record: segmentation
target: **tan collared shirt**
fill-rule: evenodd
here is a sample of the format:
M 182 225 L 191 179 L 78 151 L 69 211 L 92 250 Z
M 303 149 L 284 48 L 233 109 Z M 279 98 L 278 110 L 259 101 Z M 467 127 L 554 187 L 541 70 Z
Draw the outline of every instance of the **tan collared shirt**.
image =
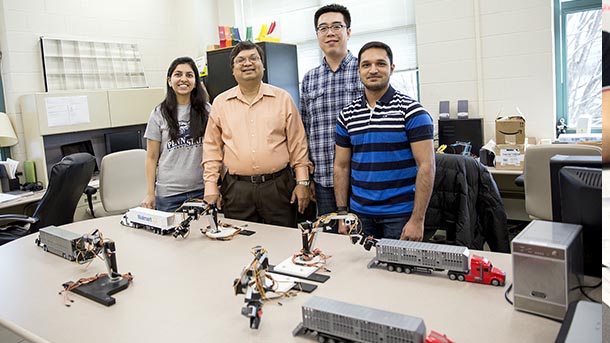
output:
M 237 86 L 221 94 L 214 100 L 206 129 L 203 146 L 203 159 L 205 195 L 219 194 L 217 183 L 223 163 L 230 174 L 245 175 L 270 174 L 281 170 L 289 164 L 294 169 L 297 180 L 308 180 L 313 167 L 308 157 L 308 148 L 303 124 L 297 109 L 289 93 L 277 87 L 262 83 L 258 94 L 250 105 Z

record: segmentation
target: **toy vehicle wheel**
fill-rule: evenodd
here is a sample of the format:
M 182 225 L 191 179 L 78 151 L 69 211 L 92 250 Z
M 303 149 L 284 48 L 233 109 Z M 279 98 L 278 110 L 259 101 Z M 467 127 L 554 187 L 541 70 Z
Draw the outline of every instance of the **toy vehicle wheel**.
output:
M 454 273 L 449 273 L 448 276 L 450 280 L 456 280 L 457 277 L 456 276 Z
M 403 272 L 403 267 L 399 266 L 396 267 L 396 272 L 401 273 Z
M 326 342 L 326 338 L 324 336 L 320 335 L 318 335 L 317 340 L 318 342 L 322 343 Z
M 408 267 L 405 267 L 404 273 L 405 272 L 406 274 L 410 274 L 412 272 L 412 268 Z
M 387 268 L 388 271 L 393 272 L 395 269 L 396 268 L 392 265 L 388 265 Z
M 496 279 L 492 279 L 491 284 L 494 286 L 499 286 L 500 282 Z
M 457 279 L 460 281 L 464 281 L 465 279 L 464 275 L 460 274 L 457 276 Z
M 48 247 L 45 245 L 44 244 L 43 249 L 46 253 L 48 251 Z

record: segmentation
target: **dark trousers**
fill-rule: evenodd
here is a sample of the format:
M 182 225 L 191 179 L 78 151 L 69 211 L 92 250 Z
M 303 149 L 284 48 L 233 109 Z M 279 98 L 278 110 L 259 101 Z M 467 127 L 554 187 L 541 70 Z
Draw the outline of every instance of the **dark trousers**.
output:
M 156 196 L 156 209 L 160 211 L 173 212 L 185 202 L 191 199 L 203 199 L 203 194 L 204 194 L 203 190 L 187 192 L 167 197 L 161 198 Z
M 317 207 L 317 215 L 319 216 L 335 212 L 337 211 L 335 196 L 333 187 L 325 187 L 315 182 L 315 187 Z
M 235 176 L 227 173 L 222 182 L 221 191 L 224 203 L 223 208 L 225 217 L 235 219 L 289 227 L 296 227 L 296 204 L 290 204 L 292 193 L 296 183 L 287 167 L 280 175 L 263 183 L 253 183 L 249 181 L 240 180 Z
M 400 239 L 404 226 L 410 218 L 410 214 L 402 217 L 388 218 L 370 216 L 360 215 L 359 220 L 363 227 L 363 232 L 365 236 L 373 236 L 378 239 L 384 238 L 395 239 Z

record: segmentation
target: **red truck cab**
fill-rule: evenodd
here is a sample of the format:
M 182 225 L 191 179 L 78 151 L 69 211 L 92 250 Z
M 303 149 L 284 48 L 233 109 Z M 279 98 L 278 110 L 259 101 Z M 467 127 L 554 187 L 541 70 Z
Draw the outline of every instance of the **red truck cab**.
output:
M 454 343 L 453 341 L 449 339 L 446 335 L 442 334 L 439 333 L 433 330 L 432 330 L 428 336 L 425 340 L 425 343 Z
M 472 255 L 470 262 L 470 269 L 469 273 L 464 275 L 465 281 L 478 283 L 491 284 L 495 286 L 503 286 L 505 282 L 505 272 L 493 266 L 491 262 L 487 258 L 480 256 L 476 255 Z

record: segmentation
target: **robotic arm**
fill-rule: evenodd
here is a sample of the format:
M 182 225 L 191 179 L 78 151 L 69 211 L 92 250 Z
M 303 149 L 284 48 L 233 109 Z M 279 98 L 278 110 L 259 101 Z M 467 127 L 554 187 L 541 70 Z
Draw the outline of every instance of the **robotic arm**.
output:
M 209 204 L 205 201 L 194 205 L 183 205 L 183 211 L 188 216 L 180 224 L 175 230 L 173 234 L 174 238 L 180 236 L 184 238 L 189 235 L 190 229 L 190 225 L 191 221 L 199 219 L 199 217 L 203 215 L 208 218 L 209 224 L 207 230 L 215 233 L 219 232 L 218 225 L 218 217 L 216 204 Z
M 103 251 L 104 260 L 106 264 L 108 275 L 111 281 L 116 281 L 120 280 L 122 276 L 118 271 L 118 268 L 116 258 L 116 251 L 115 242 L 110 240 L 104 240 L 102 234 L 99 230 L 95 230 L 90 234 L 85 234 L 82 238 L 88 248 L 86 249 L 95 253 L 96 255 Z
M 252 251 L 254 258 L 248 267 L 244 269 L 240 277 L 234 281 L 233 287 L 236 295 L 241 294 L 245 294 L 245 301 L 246 305 L 241 309 L 241 314 L 250 319 L 250 329 L 258 329 L 261 320 L 263 301 L 267 299 L 266 292 L 273 290 L 273 285 L 267 287 L 265 284 L 266 274 L 269 264 L 267 251 L 261 246 L 255 246 Z
M 111 295 L 127 288 L 133 277 L 130 273 L 121 275 L 118 271 L 115 242 L 111 240 L 105 240 L 102 234 L 98 229 L 89 234 L 84 235 L 80 238 L 85 248 L 84 253 L 94 254 L 96 255 L 103 251 L 104 260 L 106 265 L 107 274 L 97 274 L 92 277 L 82 278 L 74 282 L 70 281 L 63 284 L 64 290 L 59 294 L 64 294 L 64 300 L 67 307 L 72 300 L 68 296 L 68 292 L 73 292 L 80 295 L 107 306 L 113 305 L 116 301 Z
M 307 261 L 312 259 L 316 255 L 314 247 L 317 233 L 321 231 L 327 231 L 331 229 L 329 223 L 334 220 L 343 220 L 349 227 L 349 234 L 353 243 L 357 242 L 360 238 L 359 221 L 356 215 L 350 213 L 344 214 L 331 213 L 327 215 L 319 217 L 315 222 L 307 221 L 298 224 L 299 229 L 301 230 L 302 240 L 302 248 L 300 252 L 299 257 Z

